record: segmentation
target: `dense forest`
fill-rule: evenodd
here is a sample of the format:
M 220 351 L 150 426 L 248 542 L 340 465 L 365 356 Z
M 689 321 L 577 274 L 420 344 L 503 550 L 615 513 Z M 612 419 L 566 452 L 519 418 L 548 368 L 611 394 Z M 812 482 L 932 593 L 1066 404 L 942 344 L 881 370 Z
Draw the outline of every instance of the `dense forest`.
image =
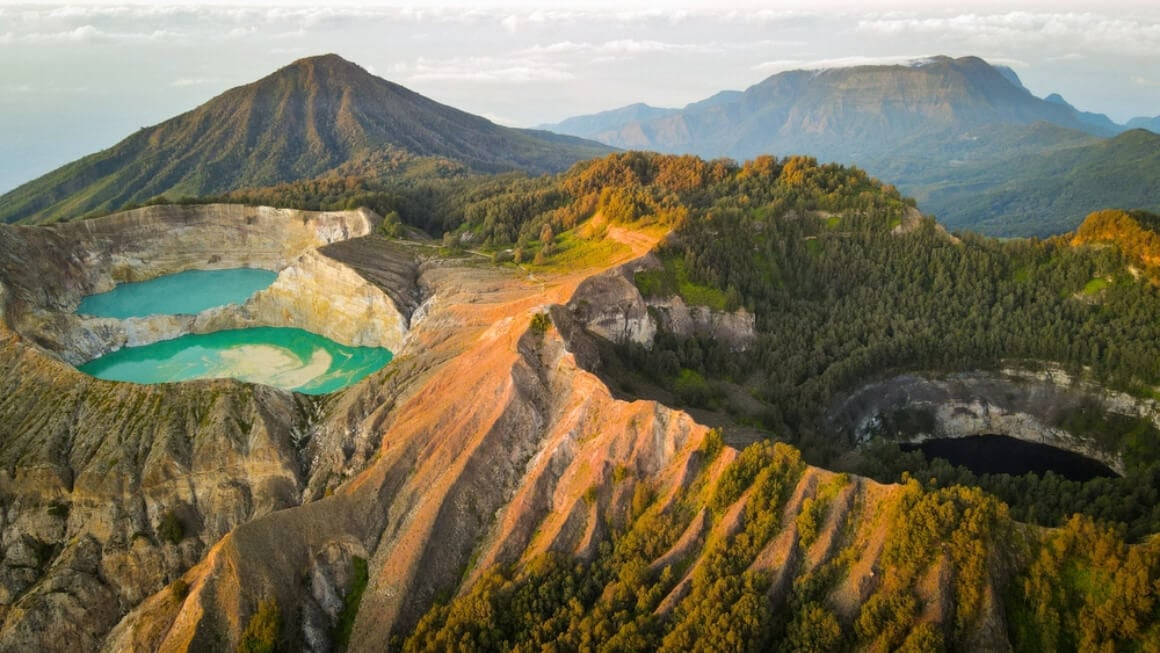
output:
M 890 533 L 879 563 L 885 575 L 851 615 L 835 607 L 860 556 L 857 545 L 812 568 L 805 557 L 788 559 L 791 584 L 777 587 L 763 555 L 784 530 L 782 515 L 804 468 L 798 451 L 781 444 L 758 443 L 747 448 L 711 483 L 703 472 L 673 504 L 657 500 L 643 484 L 634 491 L 629 515 L 617 525 L 592 561 L 545 553 L 523 565 L 487 570 L 467 593 L 431 609 L 403 644 L 403 651 L 828 651 L 857 650 L 922 652 L 979 650 L 979 624 L 994 618 L 995 600 L 1002 604 L 1008 639 L 1017 650 L 1153 650 L 1160 642 L 1154 582 L 1160 569 L 1160 550 L 1155 546 L 1126 548 L 1116 532 L 1077 516 L 1055 532 L 1036 537 L 1011 520 L 1004 504 L 978 490 L 960 487 L 927 490 L 911 478 L 879 514 L 860 516 Z M 793 546 L 809 550 L 850 477 L 836 474 L 821 484 L 816 494 L 793 508 Z M 699 514 L 716 524 L 737 513 L 741 522 L 731 535 L 708 535 L 690 549 L 675 545 Z M 947 569 L 948 614 L 936 621 L 930 615 L 930 570 Z M 702 452 L 709 459 L 719 450 L 708 442 Z
M 623 387 L 653 383 L 680 405 L 712 409 L 797 445 L 812 464 L 830 465 L 852 445 L 820 422 L 834 398 L 870 379 L 915 369 L 942 372 L 1049 363 L 1117 389 L 1151 397 L 1160 379 L 1160 296 L 1151 284 L 1134 276 L 1132 265 L 1151 271 L 1155 218 L 1146 213 L 1101 212 L 1073 237 L 1000 241 L 966 233 L 952 235 L 912 209 L 914 203 L 856 168 L 819 163 L 809 157 L 763 157 L 744 163 L 633 152 L 580 163 L 561 175 L 532 178 L 520 174 L 474 177 L 443 167 L 393 179 L 343 176 L 235 192 L 221 199 L 312 209 L 338 209 L 365 205 L 388 217 L 387 228 L 397 234 L 402 223 L 523 265 L 548 265 L 577 242 L 578 225 L 595 214 L 607 223 L 662 224 L 674 230 L 659 250 L 665 270 L 638 275 L 637 283 L 645 295 L 681 294 L 687 301 L 727 311 L 743 307 L 755 316 L 759 339 L 743 353 L 705 337 L 680 338 L 661 332 L 652 348 L 621 346 L 614 366 L 629 370 Z M 1160 530 L 1160 432 L 1139 424 L 1079 424 L 1107 448 L 1126 453 L 1127 475 L 1078 483 L 1055 476 L 979 476 L 885 446 L 867 448 L 850 470 L 893 482 L 904 470 L 947 486 L 962 483 L 979 486 L 1005 499 L 1018 517 L 1047 525 L 1062 524 L 1074 511 L 1128 526 L 1131 538 Z
M 779 532 L 779 515 L 806 462 L 830 465 L 853 446 L 820 419 L 834 398 L 869 380 L 908 370 L 949 371 L 1049 364 L 1138 396 L 1153 396 L 1160 379 L 1160 297 L 1146 274 L 1151 250 L 1120 247 L 1127 228 L 1154 229 L 1154 216 L 1109 214 L 1095 219 L 1075 238 L 1002 241 L 951 233 L 914 211 L 912 202 L 859 170 L 797 157 L 746 162 L 628 153 L 582 163 L 562 175 L 473 177 L 449 168 L 392 180 L 341 176 L 232 193 L 221 199 L 314 209 L 369 207 L 387 217 L 383 232 L 393 236 L 418 227 L 451 247 L 489 253 L 500 263 L 549 268 L 577 248 L 600 246 L 600 223 L 671 229 L 658 252 L 664 267 L 635 278 L 644 295 L 672 295 L 719 310 L 745 309 L 755 316 L 758 339 L 743 353 L 706 338 L 659 333 L 653 347 L 607 347 L 623 387 L 653 385 L 675 404 L 717 411 L 796 447 L 766 441 L 749 447 L 712 483 L 700 480 L 674 502 L 661 505 L 644 485 L 635 490 L 627 516 L 611 517 L 611 534 L 590 561 L 549 554 L 517 566 L 485 570 L 468 592 L 434 607 L 402 645 L 406 650 L 864 650 L 968 650 L 962 636 L 999 590 L 1009 638 L 1018 650 L 1154 650 L 1160 643 L 1156 580 L 1160 558 L 1154 533 L 1160 530 L 1160 433 L 1148 423 L 1078 413 L 1070 426 L 1125 454 L 1127 475 L 1078 483 L 1054 475 L 980 476 L 882 441 L 861 448 L 849 470 L 905 486 L 890 515 L 889 577 L 852 618 L 836 614 L 828 598 L 852 562 L 842 557 L 796 578 L 787 592 L 773 592 L 769 573 L 752 569 L 759 552 Z M 739 501 L 744 501 L 739 532 L 707 542 L 687 587 L 673 594 L 687 567 L 652 565 L 704 510 L 713 524 Z M 946 630 L 919 618 L 918 582 L 936 560 L 951 561 L 955 612 Z M 793 520 L 800 546 L 808 546 L 848 476 L 838 475 Z M 1026 529 L 1019 520 L 1061 527 L 1053 532 Z M 717 456 L 719 441 L 702 455 Z

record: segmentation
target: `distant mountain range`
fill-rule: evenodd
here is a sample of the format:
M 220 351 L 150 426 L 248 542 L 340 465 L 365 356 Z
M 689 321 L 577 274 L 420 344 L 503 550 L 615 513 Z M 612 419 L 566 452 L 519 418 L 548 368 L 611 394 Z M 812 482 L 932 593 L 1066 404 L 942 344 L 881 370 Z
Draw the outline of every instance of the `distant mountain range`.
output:
M 611 151 L 598 143 L 542 131 L 506 128 L 427 98 L 376 76 L 334 54 L 301 59 L 256 82 L 229 90 L 191 111 L 135 133 L 109 149 L 84 157 L 0 196 L 0 222 L 47 221 L 74 218 L 94 211 L 109 210 L 162 195 L 171 197 L 209 195 L 236 189 L 310 178 L 364 162 L 411 157 L 437 157 L 457 162 L 474 171 L 491 172 L 518 169 L 536 173 L 561 171 L 576 161 Z
M 1006 235 L 1044 235 L 1076 227 L 1087 212 L 1107 206 L 1122 206 L 1125 201 L 1143 202 L 1130 208 L 1160 208 L 1160 196 L 1153 189 L 1160 169 L 1138 168 L 1139 160 L 1115 159 L 1119 146 L 1101 147 L 1104 141 L 1133 127 L 1157 127 L 1160 119 L 1136 119 L 1128 126 L 1118 125 L 1105 115 L 1079 111 L 1056 93 L 1040 99 L 1023 86 L 1015 72 L 974 57 L 935 57 L 907 65 L 865 66 L 820 70 L 796 70 L 776 74 L 742 92 L 726 91 L 681 109 L 662 109 L 640 104 L 588 116 L 572 118 L 544 128 L 599 141 L 615 147 L 745 160 L 761 154 L 809 154 L 821 160 L 856 164 L 919 198 L 921 209 L 949 219 L 951 226 L 981 228 Z M 1090 165 L 1071 176 L 1093 192 L 1066 206 L 1066 214 L 1048 213 L 1061 207 L 1044 204 L 1042 210 L 1017 202 L 987 202 L 979 198 L 1010 189 L 1015 178 L 1040 190 L 1050 187 L 1053 180 L 1028 178 L 1034 171 L 1060 173 L 1052 161 L 1060 151 L 1076 149 L 1058 160 L 1082 160 Z M 1141 189 L 1128 197 L 1084 174 L 1098 169 L 1120 181 L 1115 187 Z M 1121 144 L 1145 142 L 1149 136 L 1135 133 Z M 962 207 L 963 196 L 971 196 L 970 211 Z

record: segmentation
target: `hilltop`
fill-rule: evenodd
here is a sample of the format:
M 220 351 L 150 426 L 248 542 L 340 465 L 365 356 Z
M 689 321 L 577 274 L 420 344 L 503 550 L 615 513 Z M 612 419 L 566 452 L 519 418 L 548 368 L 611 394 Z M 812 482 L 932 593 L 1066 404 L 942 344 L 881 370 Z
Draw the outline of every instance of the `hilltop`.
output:
M 599 144 L 545 132 L 507 128 L 439 103 L 374 75 L 334 54 L 301 59 L 253 83 L 231 89 L 191 111 L 149 128 L 144 128 L 110 148 L 75 161 L 0 196 L 0 222 L 42 222 L 76 218 L 95 211 L 107 211 L 160 196 L 172 198 L 216 194 L 242 187 L 260 186 L 311 178 L 335 171 L 354 169 L 370 175 L 400 175 L 422 158 L 437 158 L 444 169 L 484 172 L 523 170 L 535 173 L 561 171 L 576 161 L 609 151 Z

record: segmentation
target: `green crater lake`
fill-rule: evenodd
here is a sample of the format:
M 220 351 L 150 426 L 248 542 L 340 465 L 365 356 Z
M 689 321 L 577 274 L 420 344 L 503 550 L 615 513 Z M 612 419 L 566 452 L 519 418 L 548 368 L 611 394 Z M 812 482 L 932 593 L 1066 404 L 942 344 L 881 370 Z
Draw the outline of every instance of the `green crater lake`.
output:
M 258 327 L 184 336 L 144 346 L 124 348 L 79 366 L 80 371 L 101 379 L 149 384 L 185 381 L 194 379 L 233 378 L 308 394 L 325 394 L 339 390 L 357 382 L 386 365 L 392 358 L 392 352 L 384 348 L 345 346 L 315 334 L 295 328 Z
M 220 270 L 190 270 L 141 282 L 120 284 L 110 292 L 86 296 L 79 305 L 76 313 L 100 317 L 108 317 L 122 319 L 162 314 L 184 314 L 195 315 L 208 308 L 229 304 L 241 304 L 254 293 L 269 286 L 277 276 L 274 272 L 260 269 L 237 268 Z

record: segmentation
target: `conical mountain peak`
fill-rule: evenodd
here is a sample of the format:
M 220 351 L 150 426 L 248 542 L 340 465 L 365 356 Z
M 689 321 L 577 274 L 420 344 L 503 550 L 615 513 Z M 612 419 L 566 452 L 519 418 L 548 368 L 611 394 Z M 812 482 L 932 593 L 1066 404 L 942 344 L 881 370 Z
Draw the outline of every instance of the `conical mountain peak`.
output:
M 557 172 L 579 160 L 608 152 L 608 147 L 574 138 L 498 126 L 487 120 L 440 103 L 378 77 L 334 53 L 302 58 L 252 83 L 231 89 L 193 110 L 136 133 L 112 147 L 65 166 L 0 197 L 0 220 L 7 222 L 70 219 L 97 210 L 108 210 L 161 195 L 172 197 L 213 195 L 239 188 L 265 186 L 319 176 L 347 164 L 364 162 L 386 153 L 450 159 L 477 171 L 526 170 L 532 172 Z

